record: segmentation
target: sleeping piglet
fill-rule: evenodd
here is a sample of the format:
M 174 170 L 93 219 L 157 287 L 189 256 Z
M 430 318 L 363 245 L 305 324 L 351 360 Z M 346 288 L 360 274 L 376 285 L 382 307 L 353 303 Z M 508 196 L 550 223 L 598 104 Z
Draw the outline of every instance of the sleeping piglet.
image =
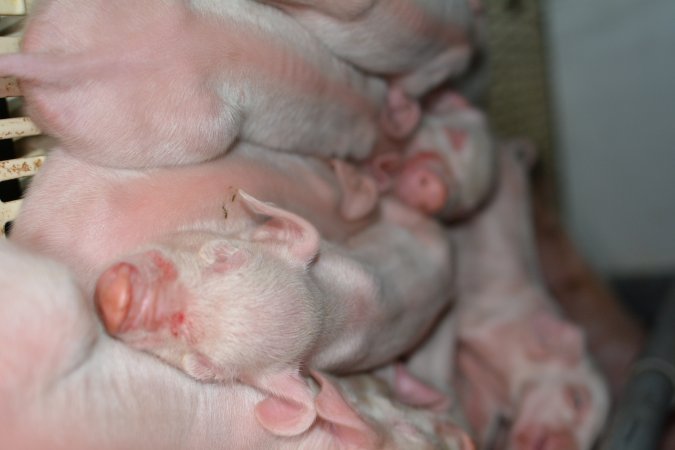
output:
M 19 78 L 29 115 L 43 131 L 59 139 L 62 147 L 85 160 L 112 167 L 135 168 L 202 162 L 226 152 L 238 138 L 276 150 L 332 157 L 364 159 L 370 155 L 382 129 L 394 136 L 405 136 L 418 124 L 419 106 L 405 101 L 381 79 L 364 75 L 331 55 L 321 42 L 280 10 L 248 0 L 182 0 L 110 1 L 43 0 L 35 5 L 25 28 L 21 53 L 0 57 L 0 74 Z
M 471 2 L 464 0 L 345 0 L 341 1 L 321 0 L 257 0 L 263 3 L 276 5 L 291 15 L 323 41 L 333 53 L 364 71 L 388 77 L 401 93 L 411 98 L 419 98 L 451 77 L 462 74 L 469 64 L 472 53 L 474 20 Z
M 139 170 L 115 169 L 88 164 L 56 148 L 32 182 L 10 239 L 69 264 L 88 296 L 95 294 L 107 330 L 133 346 L 154 353 L 200 380 L 243 381 L 267 395 L 256 407 L 257 418 L 266 428 L 280 435 L 296 435 L 307 429 L 316 417 L 312 393 L 302 376 L 306 368 L 342 373 L 369 369 L 389 362 L 421 340 L 433 321 L 446 307 L 452 280 L 452 251 L 442 229 L 433 221 L 391 199 L 378 206 L 375 183 L 345 163 L 336 160 L 331 166 L 319 160 L 292 154 L 276 153 L 242 142 L 227 156 L 199 165 Z
M 426 410 L 409 407 L 393 399 L 387 388 L 371 374 L 337 377 L 315 372 L 305 379 L 315 392 L 317 419 L 307 432 L 298 437 L 282 437 L 266 432 L 256 421 L 252 407 L 263 399 L 261 392 L 243 384 L 199 383 L 149 355 L 136 351 L 103 333 L 92 308 L 69 270 L 62 264 L 26 250 L 10 242 L 0 241 L 0 284 L 4 288 L 0 303 L 0 365 L 3 375 L 0 379 L 0 429 L 3 445 L 16 450 L 36 450 L 47 448 L 56 450 L 185 449 L 313 449 L 466 450 L 466 438 L 446 416 Z
M 454 382 L 481 448 L 505 448 L 513 450 L 589 450 L 600 432 L 608 412 L 608 394 L 606 385 L 589 357 L 580 328 L 562 317 L 542 281 L 534 246 L 529 199 L 528 169 L 534 158 L 534 151 L 529 144 L 515 142 L 499 147 L 499 179 L 495 193 L 483 211 L 451 230 L 458 249 L 458 299 L 451 315 L 446 318 L 429 344 L 415 354 L 410 363 L 411 371 L 432 384 Z M 498 428 L 508 426 L 506 435 Z M 431 366 L 430 361 L 445 361 Z
M 372 170 L 383 190 L 392 190 L 399 199 L 411 207 L 449 222 L 467 217 L 485 203 L 496 181 L 495 145 L 485 116 L 461 96 L 451 91 L 445 90 L 435 94 L 425 107 L 425 111 L 420 126 L 406 143 L 402 153 L 391 152 L 378 155 L 371 161 Z

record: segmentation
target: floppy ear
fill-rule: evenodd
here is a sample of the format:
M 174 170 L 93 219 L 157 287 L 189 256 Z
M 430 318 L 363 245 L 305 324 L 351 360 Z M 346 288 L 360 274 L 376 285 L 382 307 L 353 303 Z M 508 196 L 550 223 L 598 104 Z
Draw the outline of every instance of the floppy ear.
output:
M 449 396 L 418 379 L 413 374 L 409 372 L 405 365 L 397 362 L 395 370 L 394 390 L 397 398 L 402 402 L 411 406 L 430 409 L 434 411 L 441 412 L 449 409 L 451 405 L 451 400 Z
M 366 448 L 370 449 L 381 448 L 381 437 L 374 427 L 365 421 L 349 404 L 335 384 L 327 376 L 312 370 L 312 376 L 317 380 L 321 389 L 316 398 L 316 410 L 318 418 L 327 423 L 332 434 L 348 448 Z
M 362 219 L 373 211 L 376 207 L 379 196 L 378 187 L 374 178 L 359 172 L 353 165 L 341 160 L 333 159 L 331 163 L 334 170 L 340 186 L 342 194 L 340 209 L 341 216 L 346 220 L 351 221 L 356 221 Z
M 288 255 L 292 259 L 305 266 L 311 263 L 319 252 L 320 242 L 320 235 L 314 226 L 304 219 L 297 215 L 268 203 L 263 202 L 253 197 L 242 190 L 239 190 L 239 195 L 243 205 L 251 212 L 265 218 L 262 224 L 255 225 L 250 236 L 252 241 L 267 244 L 274 250 L 284 255 Z
M 295 436 L 303 433 L 312 426 L 316 418 L 316 410 L 314 404 L 314 394 L 307 382 L 297 373 L 293 371 L 286 371 L 270 376 L 266 376 L 254 381 L 253 385 L 267 394 L 267 397 L 255 406 L 255 417 L 264 428 L 273 434 L 280 436 Z

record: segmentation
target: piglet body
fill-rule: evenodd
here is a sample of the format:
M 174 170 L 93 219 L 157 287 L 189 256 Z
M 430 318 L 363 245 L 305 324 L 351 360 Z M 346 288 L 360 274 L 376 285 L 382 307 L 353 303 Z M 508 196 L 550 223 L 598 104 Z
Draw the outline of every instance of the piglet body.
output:
M 473 16 L 469 2 L 462 0 L 353 0 L 334 5 L 327 1 L 313 0 L 259 0 L 281 7 L 322 40 L 335 54 L 365 71 L 391 77 L 402 92 L 411 97 L 418 98 L 440 84 L 451 76 L 461 74 L 467 67 L 471 56 Z
M 101 332 L 90 305 L 66 266 L 6 242 L 0 242 L 0 282 L 5 293 L 0 300 L 2 349 L 0 360 L 3 376 L 0 382 L 0 423 L 4 446 L 17 450 L 58 449 L 80 450 L 98 448 L 107 450 L 208 448 L 213 449 L 366 449 L 458 449 L 461 442 L 461 433 L 451 433 L 452 425 L 446 417 L 423 410 L 410 408 L 392 399 L 386 387 L 371 375 L 337 378 L 316 372 L 308 381 L 316 392 L 317 419 L 304 435 L 290 438 L 275 436 L 259 426 L 252 412 L 263 396 L 254 389 L 238 383 L 222 384 L 198 383 L 148 355 L 135 351 Z
M 450 91 L 437 94 L 427 109 L 420 126 L 405 146 L 400 172 L 394 175 L 393 187 L 395 193 L 403 202 L 425 213 L 434 215 L 446 221 L 452 221 L 467 217 L 481 206 L 489 196 L 496 178 L 495 145 L 485 116 L 460 96 Z M 374 164 L 387 159 L 390 155 L 384 154 L 375 158 Z
M 317 39 L 277 9 L 245 0 L 218 2 L 199 0 L 104 1 L 44 0 L 36 4 L 26 26 L 21 53 L 0 57 L 0 74 L 16 76 L 20 80 L 29 114 L 43 131 L 58 138 L 65 149 L 90 162 L 114 167 L 133 168 L 182 164 L 206 161 L 226 152 L 238 138 L 277 150 L 324 156 L 363 158 L 369 156 L 381 129 L 405 133 L 416 125 L 415 117 L 408 118 L 403 129 L 397 125 L 400 114 L 388 114 L 390 104 L 385 81 L 363 75 L 331 55 Z
M 513 450 L 556 449 L 590 449 L 602 427 L 608 411 L 608 392 L 604 382 L 588 357 L 580 328 L 561 317 L 543 284 L 535 252 L 530 212 L 527 168 L 534 158 L 533 151 L 527 144 L 514 143 L 499 148 L 499 180 L 495 194 L 482 212 L 453 231 L 452 236 L 458 247 L 458 296 L 456 308 L 438 329 L 439 334 L 411 360 L 412 369 L 419 372 L 434 352 L 439 360 L 443 351 L 457 362 L 456 369 L 450 358 L 445 359 L 446 364 L 436 365 L 430 381 L 454 380 L 468 418 L 482 446 L 502 445 Z M 501 416 L 510 422 L 507 442 L 495 442 Z M 452 355 L 441 345 L 444 339 L 458 344 Z
M 452 283 L 452 252 L 441 228 L 429 219 L 390 199 L 376 211 L 376 186 L 340 161 L 329 164 L 297 155 L 272 154 L 264 149 L 241 143 L 230 155 L 201 165 L 140 171 L 107 168 L 82 162 L 62 150 L 55 150 L 34 180 L 12 232 L 11 239 L 69 264 L 88 296 L 95 293 L 107 330 L 132 346 L 154 353 L 200 380 L 242 381 L 258 388 L 269 397 L 257 407 L 259 421 L 275 433 L 289 435 L 305 431 L 315 418 L 312 393 L 301 377 L 300 367 L 346 373 L 387 363 L 417 343 L 447 304 L 447 294 Z

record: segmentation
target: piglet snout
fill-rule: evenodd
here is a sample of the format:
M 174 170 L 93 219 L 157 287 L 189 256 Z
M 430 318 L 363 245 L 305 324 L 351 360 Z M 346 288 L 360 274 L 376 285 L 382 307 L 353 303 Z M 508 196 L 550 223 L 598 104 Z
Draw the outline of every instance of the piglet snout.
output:
M 444 208 L 449 196 L 449 177 L 442 161 L 434 155 L 419 154 L 406 162 L 396 185 L 396 195 L 406 204 L 427 214 L 434 214 L 440 212 Z
M 109 333 L 114 334 L 120 331 L 129 314 L 132 301 L 133 291 L 133 279 L 138 277 L 138 269 L 132 264 L 122 262 L 112 266 L 103 273 L 98 280 L 95 292 L 95 301 L 99 309 L 101 317 L 106 328 Z

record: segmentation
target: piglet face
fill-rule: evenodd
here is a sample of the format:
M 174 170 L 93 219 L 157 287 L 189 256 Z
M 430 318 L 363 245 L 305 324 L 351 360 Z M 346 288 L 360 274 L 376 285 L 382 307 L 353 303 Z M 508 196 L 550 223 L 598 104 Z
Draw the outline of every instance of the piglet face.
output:
M 420 197 L 426 197 L 425 204 L 434 198 L 438 198 L 436 206 L 430 211 L 426 207 L 425 212 L 432 212 L 447 220 L 458 219 L 472 211 L 485 200 L 492 187 L 495 177 L 495 154 L 493 142 L 484 116 L 470 106 L 462 104 L 449 109 L 433 110 L 428 115 L 406 150 L 406 160 L 400 183 L 408 193 L 418 192 Z M 444 195 L 439 197 L 437 184 L 443 186 Z M 414 189 L 410 185 L 419 185 L 424 188 Z M 405 203 L 412 203 L 404 198 Z
M 171 235 L 160 244 L 152 246 L 113 265 L 100 276 L 96 292 L 96 299 L 104 324 L 109 332 L 134 347 L 154 354 L 198 379 L 233 379 L 269 365 L 297 361 L 313 339 L 318 314 L 313 305 L 311 288 L 306 281 L 306 268 L 282 257 L 266 243 L 234 238 L 226 239 L 220 234 L 189 231 Z
M 526 386 L 516 412 L 516 418 L 513 428 L 510 447 L 515 450 L 533 450 L 537 449 L 556 450 L 589 449 L 604 424 L 608 409 L 607 393 L 599 374 L 581 367 L 571 372 L 561 373 L 547 378 L 543 377 Z

